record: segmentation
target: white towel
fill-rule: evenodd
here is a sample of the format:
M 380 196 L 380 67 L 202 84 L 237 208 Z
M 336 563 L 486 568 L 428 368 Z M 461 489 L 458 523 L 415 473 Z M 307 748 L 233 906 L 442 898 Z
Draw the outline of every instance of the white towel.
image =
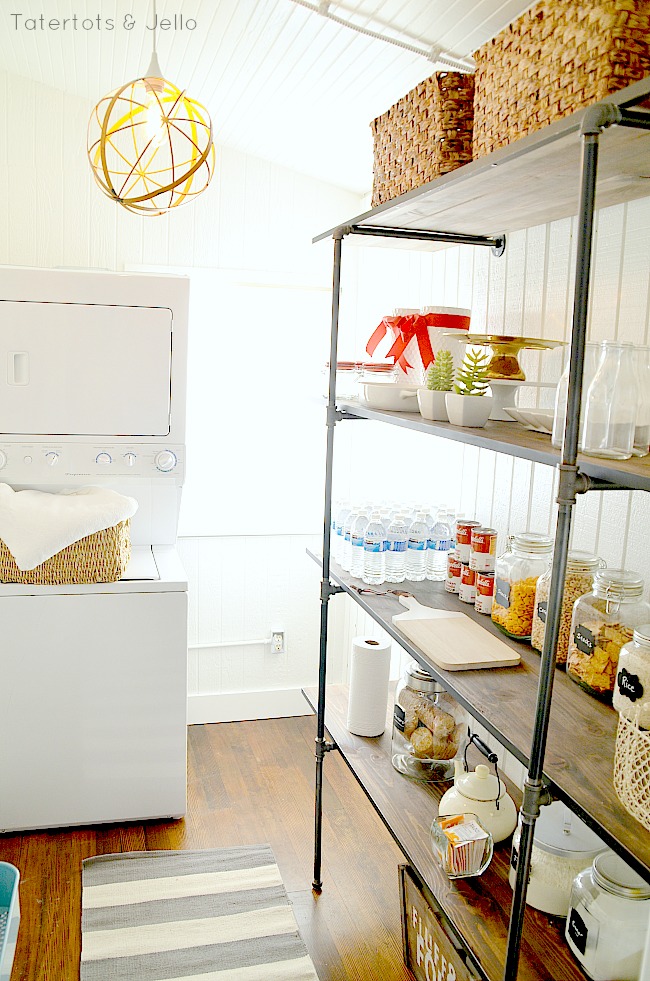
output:
M 0 539 L 4 542 L 21 571 L 31 570 L 67 546 L 89 535 L 114 525 L 134 515 L 139 505 L 134 499 L 105 488 L 90 486 L 54 494 L 35 490 L 16 491 L 6 483 L 0 483 Z

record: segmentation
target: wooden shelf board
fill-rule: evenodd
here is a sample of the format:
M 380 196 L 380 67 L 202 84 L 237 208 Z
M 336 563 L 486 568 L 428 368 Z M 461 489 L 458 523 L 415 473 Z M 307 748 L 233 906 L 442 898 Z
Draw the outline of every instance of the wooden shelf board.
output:
M 544 769 L 544 773 L 556 796 L 564 801 L 618 853 L 644 877 L 650 880 L 650 835 L 622 806 L 615 793 L 612 781 L 615 740 L 618 715 L 613 709 L 586 694 L 561 670 L 556 670 Z M 534 725 L 540 657 L 528 644 L 516 642 L 504 636 L 488 617 L 477 613 L 455 595 L 446 592 L 443 583 L 406 581 L 398 587 L 406 589 L 423 605 L 465 613 L 520 654 L 521 663 L 518 667 L 481 670 L 446 672 L 438 668 L 392 624 L 392 616 L 405 610 L 395 596 L 360 595 L 351 587 L 365 585 L 359 580 L 353 579 L 332 562 L 329 575 L 391 636 L 416 660 L 435 675 L 450 693 L 524 765 L 528 765 Z M 308 549 L 308 553 L 319 565 L 322 560 Z
M 354 225 L 444 231 L 492 237 L 577 214 L 581 157 L 580 126 L 587 110 L 583 109 L 505 147 L 476 160 L 350 220 L 338 228 Z M 650 131 L 614 126 L 603 131 L 600 139 L 596 207 L 602 208 L 647 196 L 650 191 Z M 634 104 L 650 95 L 650 77 L 606 97 L 605 101 L 621 106 Z M 336 229 L 331 229 L 314 238 L 315 242 L 331 236 Z M 395 240 L 381 239 L 389 247 L 395 247 Z
M 408 860 L 428 886 L 490 980 L 497 981 L 502 977 L 512 892 L 508 882 L 510 839 L 497 845 L 489 869 L 480 877 L 452 881 L 447 878 L 433 858 L 429 841 L 429 829 L 441 797 L 450 783 L 426 785 L 412 781 L 395 771 L 391 764 L 390 703 L 384 736 L 372 738 L 354 736 L 346 729 L 347 709 L 347 687 L 330 685 L 327 690 L 326 727 L 348 765 Z M 573 958 L 563 937 L 564 921 L 526 908 L 519 972 L 519 981 L 547 981 L 551 975 L 555 981 L 582 981 L 585 976 Z M 304 694 L 313 709 L 317 703 L 317 689 L 305 689 Z M 472 767 L 483 758 L 477 756 L 471 760 Z M 517 795 L 510 784 L 508 790 Z
M 559 451 L 552 446 L 550 436 L 528 430 L 517 422 L 488 421 L 485 428 L 461 428 L 442 422 L 431 422 L 423 418 L 420 413 L 379 410 L 365 406 L 355 400 L 337 400 L 337 408 L 356 417 L 380 422 L 445 438 L 551 466 L 557 466 L 559 462 Z M 625 488 L 650 491 L 650 456 L 622 461 L 610 461 L 580 454 L 578 460 L 579 468 L 589 476 L 623 484 Z

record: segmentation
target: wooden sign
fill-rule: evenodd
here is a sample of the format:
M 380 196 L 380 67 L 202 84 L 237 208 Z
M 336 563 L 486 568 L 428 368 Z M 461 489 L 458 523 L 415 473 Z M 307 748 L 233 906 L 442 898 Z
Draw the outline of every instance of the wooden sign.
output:
M 482 976 L 472 962 L 469 952 L 465 951 L 458 940 L 451 940 L 443 925 L 444 915 L 427 889 L 420 884 L 410 867 L 403 865 L 399 866 L 402 904 L 402 927 L 405 963 L 418 981 L 481 981 Z

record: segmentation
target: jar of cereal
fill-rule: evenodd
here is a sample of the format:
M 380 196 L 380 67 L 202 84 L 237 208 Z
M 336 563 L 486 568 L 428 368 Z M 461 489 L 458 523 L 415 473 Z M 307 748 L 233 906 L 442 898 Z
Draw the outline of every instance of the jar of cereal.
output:
M 576 600 L 592 589 L 596 571 L 606 564 L 597 556 L 587 552 L 577 551 L 568 551 L 556 655 L 556 664 L 566 665 L 573 607 Z M 531 640 L 532 647 L 541 652 L 543 647 L 552 569 L 550 568 L 538 578 L 536 589 Z
M 510 539 L 508 550 L 497 558 L 495 570 L 495 590 L 492 611 L 492 619 L 507 635 L 520 640 L 529 639 L 531 635 L 536 585 L 538 578 L 548 570 L 552 561 L 553 541 L 550 537 L 531 532 L 513 535 Z
M 588 692 L 606 702 L 611 702 L 614 688 L 620 651 L 624 644 L 632 640 L 634 629 L 650 621 L 650 605 L 643 600 L 644 582 L 636 573 L 622 570 L 602 569 L 596 572 L 592 591 L 579 598 L 574 606 L 571 625 L 567 661 L 567 674 Z

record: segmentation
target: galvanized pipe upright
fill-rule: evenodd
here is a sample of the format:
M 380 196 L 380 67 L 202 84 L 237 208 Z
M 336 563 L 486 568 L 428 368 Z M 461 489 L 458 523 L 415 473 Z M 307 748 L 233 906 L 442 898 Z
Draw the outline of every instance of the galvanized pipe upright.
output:
M 540 665 L 536 713 L 528 774 L 524 788 L 516 883 L 513 897 L 503 980 L 516 981 L 518 968 L 535 823 L 545 796 L 542 777 L 550 714 L 560 617 L 573 509 L 579 487 L 577 459 L 592 247 L 594 207 L 600 129 L 614 121 L 598 106 L 595 110 L 586 114 L 581 131 L 583 140 L 575 285 L 566 419 L 559 472 L 558 513 L 545 635 Z
M 334 253 L 328 399 L 326 422 L 327 428 L 323 544 L 319 671 L 317 717 L 315 803 L 314 869 L 312 889 L 321 892 L 322 818 L 323 805 L 322 795 L 323 763 L 326 751 L 325 734 L 326 669 L 327 663 L 328 605 L 330 594 L 330 560 L 334 432 L 336 421 L 336 377 L 341 274 L 342 232 L 338 230 L 334 236 Z

